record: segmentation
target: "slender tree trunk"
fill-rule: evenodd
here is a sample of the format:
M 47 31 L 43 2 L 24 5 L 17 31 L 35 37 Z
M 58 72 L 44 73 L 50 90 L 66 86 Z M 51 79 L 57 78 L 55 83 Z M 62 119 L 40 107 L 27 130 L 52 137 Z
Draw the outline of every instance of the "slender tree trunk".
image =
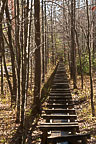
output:
M 54 6 L 54 28 L 55 26 L 54 31 L 54 54 L 55 62 L 54 62 L 56 66 L 57 56 L 57 49 L 56 36 L 57 38 L 56 29 L 56 6 Z M 56 3 L 56 0 L 55 1 Z
M 17 54 L 17 80 L 18 84 L 17 95 L 17 116 L 16 121 L 17 123 L 20 122 L 20 83 L 21 79 L 20 81 L 21 77 L 20 75 L 21 69 L 20 71 L 21 63 L 21 56 L 20 43 L 19 33 L 20 29 L 19 24 L 20 26 L 19 21 L 20 10 L 19 7 L 19 0 L 17 0 L 17 20 L 15 24 L 16 24 L 15 27 L 17 28 L 16 31 L 16 40 Z
M 64 40 L 65 40 L 64 35 L 65 35 L 64 26 L 64 22 L 65 24 L 64 19 L 65 12 L 64 7 L 64 0 L 63 1 L 63 44 L 64 56 L 64 61 L 66 61 L 66 52 Z
M 32 19 L 32 8 L 33 8 L 32 4 L 33 0 L 31 0 L 31 7 L 30 11 L 31 9 L 30 14 L 30 19 L 29 30 L 29 34 L 28 47 L 28 67 L 27 80 L 27 90 L 29 86 L 29 80 L 30 66 L 30 49 L 31 37 L 31 33 Z M 31 59 L 32 61 L 32 58 Z
M 51 39 L 52 51 L 52 61 L 53 65 L 55 60 L 54 59 L 54 51 L 53 38 L 53 12 L 52 7 L 53 9 L 53 4 L 52 2 L 51 9 Z
M 41 61 L 40 46 L 40 0 L 34 0 L 34 11 L 35 25 L 35 42 L 36 46 L 35 53 L 35 80 L 34 95 L 34 101 L 37 106 L 37 109 L 39 109 L 40 103 L 40 94 L 41 80 Z
M 81 52 L 79 44 L 78 35 L 76 29 L 75 31 L 76 35 L 76 39 L 78 48 L 79 58 L 80 64 L 80 68 L 81 80 L 82 90 L 83 88 L 83 74 L 82 67 L 81 56 Z
M 23 128 L 25 117 L 25 108 L 27 96 L 26 97 L 27 89 L 26 91 L 27 88 L 27 84 L 26 86 L 27 80 L 26 82 L 27 77 L 26 73 L 27 75 L 27 68 L 26 70 L 28 62 L 27 59 L 27 44 L 28 30 L 28 9 L 29 5 L 28 7 L 29 3 L 29 0 L 27 2 L 27 7 L 24 7 L 24 19 L 25 17 L 24 26 L 24 40 L 23 55 L 23 60 L 22 65 L 23 63 L 22 68 L 22 98 L 21 113 L 21 125 Z
M 3 40 L 2 27 L 2 21 L 5 7 L 6 0 L 4 0 L 3 3 L 3 5 L 2 3 L 1 5 L 2 1 L 0 1 L 0 6 L 2 5 L 2 8 L 1 6 L 0 8 L 1 8 L 0 11 L 0 57 L 1 71 L 1 94 L 5 93 L 3 91 Z
M 47 23 L 47 45 L 46 43 L 47 47 L 47 66 L 49 63 L 49 38 L 48 31 L 49 33 L 48 25 Z
M 74 89 L 77 88 L 76 81 L 76 50 L 75 37 L 75 0 L 72 0 L 71 3 L 71 78 L 73 78 L 73 81 Z
M 8 73 L 6 62 L 5 55 L 4 42 L 3 36 L 2 38 L 2 53 L 4 66 L 5 71 L 7 80 L 8 82 L 9 87 L 11 95 L 11 103 L 12 101 L 13 90 L 12 85 L 10 79 L 10 77 Z
M 3 70 L 2 57 L 2 12 L 0 10 L 0 58 L 1 72 L 0 76 L 1 74 L 1 94 L 3 94 Z
M 47 23 L 46 10 L 46 2 L 44 3 L 45 15 L 45 73 L 47 73 L 47 69 L 48 59 L 47 55 L 48 51 L 47 44 Z
M 10 50 L 11 56 L 12 69 L 13 83 L 13 91 L 12 100 L 11 104 L 14 105 L 14 103 L 16 107 L 16 102 L 17 88 L 17 82 L 16 77 L 15 64 L 15 56 L 12 43 L 12 39 L 11 30 L 12 30 L 10 17 L 8 7 L 8 5 L 6 5 L 6 10 L 5 8 L 6 12 L 7 21 L 8 29 L 8 38 Z
M 44 43 L 44 1 L 42 0 L 42 82 L 44 82 L 45 76 L 45 56 Z
M 87 40 L 87 44 L 89 55 L 89 69 L 90 81 L 91 95 L 91 103 L 92 115 L 95 116 L 95 112 L 93 98 L 93 85 L 92 74 L 92 70 L 91 59 L 91 55 L 90 44 L 89 40 L 90 41 L 89 39 L 90 35 L 90 31 L 89 27 L 90 29 L 89 17 L 88 4 L 88 0 L 86 0 L 86 4 L 87 10 L 86 8 L 87 12 L 87 17 L 88 27 Z
M 4 94 L 3 89 L 3 60 L 2 62 L 3 58 L 2 56 L 1 61 L 1 94 Z
M 96 8 L 93 12 L 93 61 L 96 57 Z M 96 6 L 96 1 L 94 0 L 92 0 L 92 4 Z

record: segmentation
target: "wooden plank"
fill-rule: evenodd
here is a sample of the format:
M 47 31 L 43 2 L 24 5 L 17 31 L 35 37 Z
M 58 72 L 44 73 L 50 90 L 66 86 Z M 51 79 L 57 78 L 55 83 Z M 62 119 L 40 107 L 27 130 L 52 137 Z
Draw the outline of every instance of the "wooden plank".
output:
M 50 100 L 46 101 L 50 104 L 54 104 L 52 103 L 59 104 L 64 104 L 64 105 L 68 103 L 69 104 L 76 104 L 76 102 L 69 99 L 70 100 L 56 100 L 52 99 L 54 100 Z
M 64 122 L 66 123 L 63 122 L 61 123 L 43 123 L 39 124 L 42 126 L 43 125 L 47 125 L 51 126 L 52 125 L 57 125 L 55 126 L 59 125 L 57 126 L 68 125 L 78 125 L 78 122 Z
M 63 88 L 56 88 L 58 89 L 54 88 L 51 90 L 60 91 L 69 91 L 71 89 L 67 88 L 65 89 Z
M 58 85 L 68 85 L 68 83 L 62 82 L 57 82 L 59 83 L 56 82 L 53 84 Z
M 63 100 L 61 99 L 66 100 L 72 100 L 72 96 L 58 96 L 54 95 L 56 96 L 51 95 L 53 96 L 48 96 L 48 99 L 56 99 L 60 100 L 58 99 Z
M 90 134 L 75 134 L 73 135 L 67 135 L 54 137 L 49 137 L 47 138 L 47 142 L 51 142 L 49 143 L 54 142 L 59 142 L 57 143 L 67 141 L 71 141 L 76 140 L 74 141 L 78 140 L 82 140 L 86 138 L 86 139 L 90 139 L 91 138 Z
M 52 115 L 47 115 L 49 114 L 45 115 L 46 114 L 43 115 L 42 113 L 41 117 L 43 117 L 45 119 L 71 119 L 71 118 L 73 119 L 77 119 L 77 115 L 64 115 L 62 114 L 58 115 L 60 114 Z
M 63 82 L 68 83 L 69 82 L 68 79 L 63 79 L 65 78 L 61 79 L 63 78 L 54 78 L 53 81 L 54 82 L 58 81 L 59 83 L 60 81 Z
M 49 110 L 45 110 L 44 109 L 45 113 L 50 114 L 59 113 L 63 114 L 62 113 L 68 114 L 67 113 L 71 114 L 75 114 L 75 109 L 47 109 Z
M 79 126 L 77 125 L 59 125 L 61 126 L 57 125 L 49 125 L 51 126 L 47 125 L 40 125 L 39 128 L 42 132 L 42 130 L 45 131 L 43 130 L 50 131 L 54 130 L 65 131 L 70 131 L 71 132 L 75 129 L 77 132 L 79 128 Z
M 50 108 L 61 108 L 65 109 L 70 108 L 68 109 L 74 108 L 74 105 L 72 104 L 65 105 L 61 104 L 47 104 L 47 107 Z
M 49 96 L 68 96 L 72 97 L 71 93 L 56 93 L 50 92 Z
M 66 79 L 65 76 L 61 76 L 63 77 L 59 76 L 58 77 L 56 76 L 55 75 L 54 80 L 56 80 L 67 81 L 68 80 L 66 76 Z
M 68 80 L 63 80 L 62 78 L 60 79 L 56 79 L 56 78 L 52 81 L 55 83 L 56 82 L 57 83 L 61 82 L 66 83 L 68 83 Z
M 69 84 L 64 84 L 66 85 L 62 84 L 55 84 L 55 83 L 51 86 L 53 87 L 55 87 L 59 88 L 57 87 L 62 88 L 69 88 Z
M 51 92 L 54 93 L 71 93 L 70 90 L 53 90 L 52 88 Z
M 69 91 L 65 92 L 60 93 L 62 92 L 52 92 L 51 90 L 50 95 L 63 95 L 65 96 L 69 95 L 67 96 L 71 95 L 70 91 L 68 92 Z

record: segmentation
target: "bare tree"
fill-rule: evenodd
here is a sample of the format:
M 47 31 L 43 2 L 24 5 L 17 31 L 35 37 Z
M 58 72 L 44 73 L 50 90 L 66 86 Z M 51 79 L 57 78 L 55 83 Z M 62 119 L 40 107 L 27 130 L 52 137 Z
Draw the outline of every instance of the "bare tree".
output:
M 90 81 L 91 95 L 91 105 L 92 111 L 92 115 L 95 116 L 95 112 L 93 100 L 93 85 L 92 74 L 92 70 L 91 57 L 90 43 L 89 37 L 90 39 L 90 28 L 89 17 L 88 4 L 88 0 L 86 0 L 86 6 L 87 10 L 86 8 L 87 12 L 87 25 L 88 23 L 87 27 L 88 25 L 87 39 L 87 46 L 89 54 L 89 69 Z
M 40 45 L 40 0 L 35 0 L 34 3 L 34 12 L 35 26 L 35 43 L 36 47 L 35 52 L 35 80 L 34 95 L 34 101 L 38 108 L 40 105 L 40 94 L 41 80 L 41 60 Z M 38 12 L 37 10 L 38 8 Z

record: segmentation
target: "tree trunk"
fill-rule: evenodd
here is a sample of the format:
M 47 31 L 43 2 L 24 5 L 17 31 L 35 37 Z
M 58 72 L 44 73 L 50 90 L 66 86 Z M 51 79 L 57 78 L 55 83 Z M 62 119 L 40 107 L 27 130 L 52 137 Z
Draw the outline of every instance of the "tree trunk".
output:
M 47 55 L 48 51 L 47 42 L 47 23 L 46 10 L 46 2 L 44 3 L 45 15 L 45 73 L 47 73 L 47 69 L 48 59 Z
M 76 29 L 75 31 L 76 35 L 76 39 L 78 48 L 79 58 L 80 64 L 80 68 L 81 80 L 81 84 L 83 90 L 83 76 L 82 65 L 81 56 L 81 52 L 79 44 L 78 35 Z
M 93 12 L 93 61 L 96 57 L 96 8 Z M 96 7 L 96 1 L 93 1 L 93 5 L 95 5 Z
M 53 4 L 52 2 L 51 9 L 51 40 L 52 52 L 52 63 L 53 65 L 55 61 L 54 58 L 54 51 L 53 38 L 53 9 L 52 11 L 53 6 L 52 8 Z
M 44 82 L 45 78 L 45 56 L 44 43 L 44 11 L 43 13 L 44 9 L 44 4 L 43 0 L 42 1 L 42 82 Z
M 17 82 L 16 77 L 15 64 L 15 56 L 12 43 L 12 39 L 11 30 L 12 30 L 10 17 L 8 7 L 8 5 L 6 5 L 6 10 L 5 8 L 6 12 L 7 21 L 8 29 L 8 38 L 10 50 L 11 56 L 12 70 L 13 86 L 13 93 L 12 98 L 11 105 L 14 105 L 14 103 L 16 107 L 16 102 L 17 88 Z
M 37 106 L 37 109 L 39 109 L 40 103 L 39 99 L 40 101 L 40 94 L 41 80 L 41 61 L 40 46 L 40 0 L 34 0 L 34 11 L 35 25 L 35 42 L 36 46 L 35 53 L 35 80 L 34 95 L 34 101 Z
M 24 11 L 24 20 L 25 18 L 24 25 L 24 42 L 23 51 L 23 55 L 22 70 L 22 98 L 21 113 L 21 126 L 23 127 L 25 119 L 25 110 L 26 102 L 27 100 L 26 101 L 27 97 L 26 95 L 27 91 L 27 80 L 26 82 L 27 78 L 27 74 L 26 76 L 27 72 L 27 67 L 28 63 L 27 58 L 27 44 L 28 30 L 28 9 L 27 8 L 29 7 L 22 7 L 25 9 L 23 9 Z M 27 6 L 29 5 L 29 0 L 27 2 Z
M 18 84 L 17 89 L 18 87 L 17 92 L 17 114 L 16 121 L 17 123 L 20 122 L 20 83 L 21 79 L 20 81 L 21 77 L 20 75 L 21 69 L 20 71 L 21 63 L 21 55 L 20 44 L 19 31 L 20 33 L 19 20 L 20 11 L 19 6 L 19 0 L 17 0 L 17 12 L 16 10 L 17 15 L 17 19 L 15 24 L 16 30 L 16 40 L 17 54 L 17 82 Z
M 0 59 L 1 71 L 1 75 L 0 73 L 1 79 L 1 94 L 3 94 L 3 70 L 2 57 L 2 12 L 0 12 Z
M 91 56 L 90 43 L 89 36 L 90 38 L 90 31 L 89 27 L 90 29 L 89 17 L 88 4 L 88 0 L 86 0 L 86 4 L 87 10 L 86 8 L 87 12 L 87 17 L 88 27 L 87 40 L 87 44 L 89 55 L 89 69 L 90 81 L 91 95 L 91 106 L 92 112 L 92 116 L 95 116 L 95 112 L 93 98 L 93 85 L 92 74 L 92 70 L 91 66 L 92 68 L 91 63 Z
M 75 0 L 72 0 L 71 3 L 71 77 L 73 80 L 74 89 L 77 88 L 76 81 L 76 50 L 75 37 Z
M 32 19 L 32 8 L 33 8 L 32 4 L 33 0 L 31 0 L 31 7 L 30 11 L 31 9 L 30 14 L 30 19 L 29 30 L 29 34 L 28 47 L 28 67 L 27 80 L 27 90 L 29 86 L 29 80 L 30 66 L 30 62 L 31 64 L 30 59 L 30 49 L 31 37 L 31 33 Z M 32 66 L 31 69 L 32 71 Z M 31 59 L 32 61 L 32 58 Z

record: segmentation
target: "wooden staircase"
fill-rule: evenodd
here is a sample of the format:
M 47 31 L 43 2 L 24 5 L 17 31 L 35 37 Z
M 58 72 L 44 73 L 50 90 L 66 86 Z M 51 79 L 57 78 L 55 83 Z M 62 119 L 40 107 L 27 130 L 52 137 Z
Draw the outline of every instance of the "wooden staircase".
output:
M 78 101 L 73 101 L 70 90 L 66 73 L 65 71 L 63 62 L 59 62 L 59 63 L 56 74 L 55 74 L 53 83 L 51 91 L 49 96 L 47 100 L 47 103 L 46 108 L 43 109 L 41 117 L 45 120 L 44 122 L 40 124 L 39 128 L 42 132 L 43 133 L 42 136 L 41 144 L 55 144 L 68 141 L 68 144 L 87 144 L 87 139 L 91 138 L 90 137 L 90 134 L 81 134 L 79 130 L 79 124 L 78 126 L 77 116 L 75 111 L 74 106 L 77 102 Z

